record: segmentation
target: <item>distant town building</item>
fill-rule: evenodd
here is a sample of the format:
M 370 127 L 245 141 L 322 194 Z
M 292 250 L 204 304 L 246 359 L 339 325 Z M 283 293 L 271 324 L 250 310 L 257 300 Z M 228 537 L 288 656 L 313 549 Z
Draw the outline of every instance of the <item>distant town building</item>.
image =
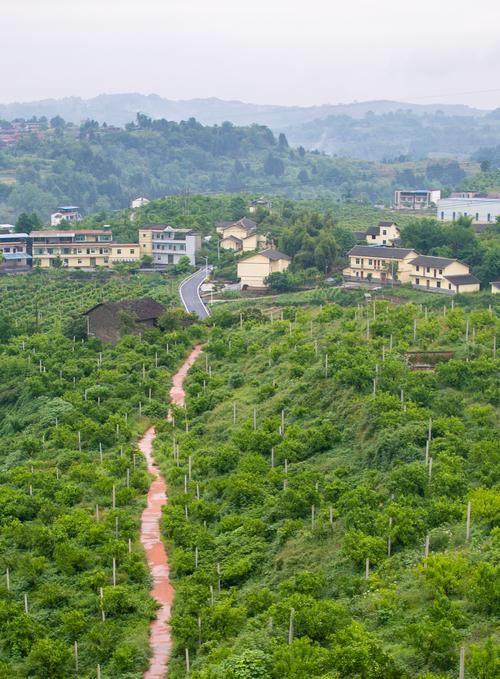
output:
M 237 265 L 237 273 L 241 287 L 266 288 L 265 280 L 271 273 L 284 272 L 288 268 L 291 258 L 287 255 L 276 250 L 271 249 L 267 249 L 239 261 Z
M 165 309 L 163 305 L 151 298 L 143 298 L 98 304 L 84 313 L 87 321 L 87 335 L 96 336 L 106 342 L 116 343 L 123 335 L 140 334 L 147 328 L 154 327 Z
M 396 190 L 394 194 L 394 207 L 397 209 L 417 210 L 428 209 L 435 205 L 441 197 L 441 191 L 436 189 L 431 189 L 429 190 Z
M 250 213 L 255 213 L 259 207 L 260 208 L 271 210 L 272 208 L 272 201 L 267 199 L 261 198 L 260 199 L 252 200 L 248 208 Z
M 130 203 L 130 208 L 132 209 L 136 209 L 146 205 L 150 203 L 150 201 L 147 197 L 139 196 L 141 197 L 134 198 Z
M 182 256 L 187 256 L 194 266 L 196 254 L 201 249 L 201 237 L 199 233 L 189 229 L 176 229 L 170 225 L 162 224 L 144 224 L 139 229 L 139 240 L 141 256 L 149 256 L 153 257 L 153 264 L 157 266 L 176 265 Z
M 72 222 L 78 222 L 82 220 L 82 216 L 80 212 L 80 208 L 76 206 L 59 206 L 55 212 L 51 214 L 51 226 L 59 226 L 62 221 Z
M 494 294 L 499 294 L 500 292 L 500 281 L 493 281 L 495 282 L 491 282 L 491 293 Z
M 15 226 L 11 224 L 5 223 L 4 224 L 0 224 L 0 234 L 3 233 L 13 233 L 15 229 Z
M 483 198 L 500 199 L 500 192 L 487 192 L 487 193 L 475 191 L 461 191 L 457 192 L 451 192 L 449 198 L 463 198 L 467 199 L 476 198 Z
M 346 281 L 383 283 L 394 282 L 409 283 L 411 268 L 410 261 L 418 255 L 414 249 L 382 246 L 355 245 L 347 254 L 349 258 L 349 266 L 344 268 L 343 275 Z
M 140 249 L 137 243 L 124 244 L 113 242 L 112 233 L 109 229 L 62 231 L 51 230 L 33 231 L 30 235 L 32 243 L 33 264 L 46 268 L 61 266 L 71 268 L 93 269 L 97 266 L 110 267 L 117 263 L 124 262 L 137 262 L 140 258 Z
M 1 230 L 0 233 L 0 271 L 10 271 L 27 269 L 31 263 L 31 255 L 29 251 L 30 247 L 30 239 L 28 233 L 13 233 Z
M 240 251 L 247 252 L 261 249 L 267 245 L 265 236 L 257 234 L 257 225 L 255 221 L 247 218 L 243 218 L 237 221 L 220 222 L 216 224 L 216 230 L 222 237 L 220 241 L 220 247 L 238 252 Z
M 447 198 L 439 200 L 437 204 L 437 216 L 440 221 L 456 221 L 459 217 L 463 216 L 471 218 L 473 222 L 488 223 L 494 223 L 500 214 L 500 199 L 496 198 L 486 198 L 482 197 L 464 198 Z

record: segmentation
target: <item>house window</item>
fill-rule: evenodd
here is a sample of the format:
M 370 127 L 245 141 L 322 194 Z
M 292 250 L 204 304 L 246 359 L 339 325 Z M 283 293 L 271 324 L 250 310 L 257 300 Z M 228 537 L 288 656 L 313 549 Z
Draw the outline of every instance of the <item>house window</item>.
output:
M 377 236 L 373 235 L 370 237 L 374 240 L 376 237 Z
M 420 270 L 420 269 L 419 265 L 416 265 L 416 271 L 419 272 Z
M 82 260 L 80 259 L 78 259 L 77 262 L 78 264 L 82 264 Z
M 373 261 L 374 260 L 370 259 L 368 261 L 368 265 L 369 265 L 371 266 Z
M 442 269 L 439 269 L 439 274 L 442 275 L 443 271 Z
M 121 254 L 122 253 L 121 249 L 117 249 L 117 254 Z
M 437 288 L 441 288 L 441 282 L 439 281 L 437 281 Z
M 384 238 L 383 243 L 383 245 L 386 245 L 387 242 Z
M 427 267 L 426 271 L 428 272 L 426 273 L 430 273 L 430 267 Z
M 444 220 L 444 211 L 441 211 L 441 220 Z
M 356 258 L 356 264 L 360 265 L 358 264 L 360 264 L 360 259 L 358 258 Z
M 480 213 L 476 212 L 475 217 L 476 221 L 479 221 L 479 214 Z
M 382 232 L 383 235 L 387 235 L 387 231 L 384 229 Z
M 452 287 L 450 283 L 448 285 L 448 289 L 451 290 L 451 286 Z
M 135 249 L 130 249 L 130 254 L 134 254 L 135 253 Z
M 416 278 L 416 285 L 419 285 L 420 283 L 420 279 L 418 278 Z
M 489 212 L 487 216 L 487 221 L 490 222 L 491 220 L 491 215 Z

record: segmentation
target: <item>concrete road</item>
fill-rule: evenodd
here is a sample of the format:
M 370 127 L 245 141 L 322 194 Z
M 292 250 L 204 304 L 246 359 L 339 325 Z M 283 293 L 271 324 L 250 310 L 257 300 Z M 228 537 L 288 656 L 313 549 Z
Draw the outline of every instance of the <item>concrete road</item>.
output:
M 210 315 L 208 309 L 202 301 L 199 292 L 199 288 L 207 276 L 207 269 L 203 267 L 182 281 L 179 288 L 179 292 L 182 303 L 187 312 L 193 312 L 197 314 L 199 318 L 203 319 Z

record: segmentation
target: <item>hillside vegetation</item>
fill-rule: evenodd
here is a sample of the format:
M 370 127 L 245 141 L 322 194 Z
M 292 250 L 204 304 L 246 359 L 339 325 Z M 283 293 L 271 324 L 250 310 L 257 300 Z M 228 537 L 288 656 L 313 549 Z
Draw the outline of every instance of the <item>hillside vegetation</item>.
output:
M 128 124 L 125 130 L 100 126 L 94 121 L 87 121 L 78 128 L 59 117 L 38 122 L 38 132 L 22 133 L 17 141 L 0 147 L 0 221 L 13 221 L 22 212 L 38 211 L 45 222 L 59 204 L 77 205 L 87 212 L 125 208 L 135 196 L 161 197 L 176 194 L 234 192 L 248 191 L 256 193 L 279 194 L 297 198 L 324 198 L 332 200 L 353 200 L 363 203 L 391 203 L 394 188 L 422 188 L 430 184 L 437 187 L 455 188 L 467 174 L 458 161 L 436 160 L 413 163 L 405 156 L 384 164 L 325 155 L 317 151 L 309 152 L 302 147 L 291 148 L 284 133 L 276 137 L 269 128 L 259 125 L 236 127 L 229 123 L 210 127 L 202 125 L 194 119 L 178 123 L 138 115 L 135 123 Z M 477 166 L 468 164 L 466 168 L 468 174 L 477 172 Z M 0 127 L 8 131 L 10 123 L 0 120 Z
M 498 472 L 499 359 L 492 356 L 500 328 L 496 312 L 477 307 L 468 311 L 441 298 L 433 311 L 415 304 L 395 306 L 383 301 L 358 305 L 351 296 L 336 292 L 338 302 L 314 309 L 284 309 L 283 320 L 270 321 L 254 308 L 220 308 L 215 314 L 203 357 L 188 376 L 187 410 L 175 412 L 175 426 L 163 422 L 155 449 L 171 487 L 162 525 L 169 549 L 176 596 L 172 625 L 175 645 L 169 677 L 185 677 L 186 648 L 193 679 L 265 679 L 458 677 L 460 646 L 465 646 L 466 677 L 492 679 L 500 672 L 497 650 L 500 546 Z M 405 360 L 404 351 L 433 349 L 454 352 L 429 372 L 413 372 Z M 467 530 L 468 501 L 471 519 Z
M 33 290 L 3 286 L 0 322 L 0 586 L 0 674 L 1 678 L 66 679 L 72 676 L 95 677 L 98 663 L 104 677 L 140 679 L 148 665 L 148 628 L 156 607 L 149 594 L 150 578 L 138 534 L 140 519 L 150 481 L 144 461 L 136 445 L 138 436 L 153 420 L 165 417 L 165 395 L 173 372 L 198 336 L 196 327 L 182 333 L 148 329 L 141 338 L 128 336 L 115 346 L 104 345 L 96 338 L 85 340 L 63 331 L 84 300 L 87 305 L 95 300 L 95 283 L 79 283 L 81 294 L 68 278 L 57 276 L 45 280 L 46 291 L 37 290 L 40 315 L 38 328 L 30 300 Z M 134 285 L 122 278 L 122 293 L 143 294 L 139 277 Z M 104 283 L 100 294 L 117 293 Z M 72 304 L 63 298 L 71 290 Z M 20 275 L 15 282 L 28 279 Z

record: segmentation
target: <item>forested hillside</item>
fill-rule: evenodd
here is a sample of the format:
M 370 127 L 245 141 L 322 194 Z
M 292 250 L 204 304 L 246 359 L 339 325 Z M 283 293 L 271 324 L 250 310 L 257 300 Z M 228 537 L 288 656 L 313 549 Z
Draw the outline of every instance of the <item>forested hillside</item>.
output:
M 500 112 L 498 109 L 480 117 L 453 115 L 444 115 L 442 111 L 436 111 L 423 115 L 410 111 L 399 110 L 378 114 L 369 110 L 361 120 L 345 116 L 333 115 L 284 129 L 286 133 L 293 142 L 302 144 L 308 148 L 315 148 L 328 153 L 368 160 L 382 160 L 407 155 L 414 159 L 426 158 L 436 154 L 471 155 L 479 148 L 497 145 L 500 140 Z
M 467 174 L 478 172 L 478 165 L 467 165 L 466 170 L 457 161 L 435 160 L 416 163 L 404 155 L 384 164 L 331 156 L 290 147 L 285 135 L 274 136 L 270 129 L 262 126 L 236 127 L 228 123 L 211 127 L 203 126 L 193 119 L 179 123 L 151 119 L 139 114 L 136 123 L 130 123 L 125 130 L 101 126 L 94 121 L 88 121 L 79 127 L 65 123 L 61 117 L 34 122 L 35 131 L 14 130 L 10 123 L 0 122 L 0 131 L 12 135 L 11 142 L 0 145 L 0 221 L 13 222 L 20 213 L 37 211 L 45 222 L 59 204 L 79 205 L 84 213 L 126 208 L 133 197 L 144 195 L 153 198 L 177 194 L 236 192 L 276 194 L 299 198 L 323 198 L 331 202 L 348 201 L 391 204 L 394 188 L 421 188 L 430 185 L 449 190 L 457 187 Z
M 495 312 L 477 308 L 469 312 L 440 298 L 432 310 L 414 305 L 395 306 L 383 301 L 360 306 L 356 292 L 320 309 L 284 309 L 283 319 L 271 322 L 255 309 L 222 308 L 215 314 L 205 356 L 188 376 L 187 427 L 182 413 L 176 414 L 176 426 L 163 424 L 156 450 L 170 485 L 170 501 L 165 510 L 164 526 L 177 594 L 172 622 L 175 646 L 169 677 L 184 677 L 187 652 L 193 677 L 204 679 L 251 677 L 265 679 L 458 677 L 460 646 L 465 646 L 466 677 L 488 679 L 498 676 L 499 536 L 498 449 L 499 359 L 493 357 L 500 326 Z M 431 372 L 413 371 L 405 359 L 405 351 L 450 350 Z

